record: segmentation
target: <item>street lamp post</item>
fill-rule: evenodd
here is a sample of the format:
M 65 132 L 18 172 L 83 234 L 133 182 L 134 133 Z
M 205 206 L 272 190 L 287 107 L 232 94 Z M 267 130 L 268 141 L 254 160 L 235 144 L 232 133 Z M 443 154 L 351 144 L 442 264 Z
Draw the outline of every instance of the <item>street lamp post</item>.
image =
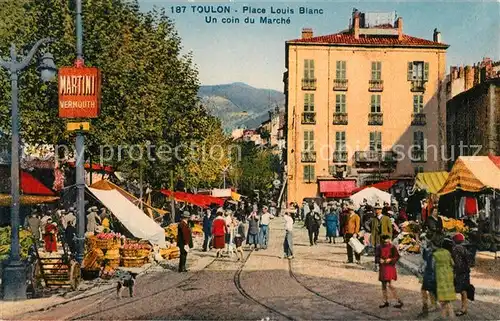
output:
M 29 65 L 35 54 L 41 45 L 54 41 L 49 38 L 45 38 L 38 41 L 29 52 L 27 56 L 20 61 L 14 44 L 11 45 L 10 52 L 10 60 L 5 61 L 0 58 L 0 66 L 8 71 L 10 75 L 11 85 L 12 134 L 11 167 L 11 196 L 12 200 L 11 213 L 11 241 L 9 262 L 3 271 L 2 282 L 4 296 L 4 300 L 19 300 L 26 299 L 26 279 L 25 264 L 21 261 L 20 254 L 19 232 L 20 218 L 19 214 L 20 210 L 20 193 L 19 189 L 20 185 L 19 150 L 20 145 L 19 124 L 18 91 L 18 83 L 19 73 L 25 69 Z M 55 75 L 57 71 L 52 54 L 46 53 L 42 58 L 39 68 L 42 80 L 47 81 L 51 80 Z

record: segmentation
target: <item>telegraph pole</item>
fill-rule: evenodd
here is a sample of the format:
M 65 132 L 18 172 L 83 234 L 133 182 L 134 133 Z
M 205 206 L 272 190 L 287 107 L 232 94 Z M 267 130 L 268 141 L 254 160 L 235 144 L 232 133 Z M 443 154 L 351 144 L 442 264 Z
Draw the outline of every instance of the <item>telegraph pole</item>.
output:
M 85 200 L 85 172 L 84 168 L 85 156 L 85 147 L 83 131 L 76 131 L 76 143 L 75 141 L 76 157 L 77 157 L 75 166 L 76 170 L 77 205 L 78 217 L 77 221 L 78 243 L 78 247 L 77 262 L 82 263 L 84 255 L 85 222 L 85 208 L 84 204 Z M 83 33 L 82 10 L 82 0 L 76 0 L 76 61 L 75 63 L 76 67 L 83 67 L 84 63 L 83 52 Z

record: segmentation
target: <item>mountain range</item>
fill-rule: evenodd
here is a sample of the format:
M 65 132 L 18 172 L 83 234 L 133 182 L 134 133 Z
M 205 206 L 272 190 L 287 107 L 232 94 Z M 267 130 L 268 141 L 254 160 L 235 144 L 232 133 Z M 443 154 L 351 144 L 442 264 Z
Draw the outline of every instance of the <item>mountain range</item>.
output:
M 275 90 L 267 89 L 259 89 L 240 82 L 230 83 L 232 84 L 210 85 L 206 85 L 200 86 L 198 93 L 201 102 L 211 114 L 221 119 L 223 127 L 226 131 L 230 131 L 236 128 L 256 128 L 264 121 L 269 119 L 269 111 L 274 110 L 277 106 L 280 108 L 284 107 L 285 97 L 283 93 Z

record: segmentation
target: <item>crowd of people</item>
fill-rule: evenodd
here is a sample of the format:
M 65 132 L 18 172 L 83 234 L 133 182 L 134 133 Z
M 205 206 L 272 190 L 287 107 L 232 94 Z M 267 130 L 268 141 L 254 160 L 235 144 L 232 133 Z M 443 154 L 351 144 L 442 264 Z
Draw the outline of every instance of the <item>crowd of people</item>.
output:
M 57 245 L 59 241 L 63 240 L 71 254 L 77 253 L 76 242 L 77 233 L 76 226 L 77 220 L 75 208 L 71 207 L 67 210 L 62 207 L 54 210 L 44 207 L 33 209 L 30 215 L 25 218 L 24 227 L 32 233 L 35 242 L 37 246 L 43 246 L 44 251 L 50 253 L 59 251 Z M 95 233 L 104 232 L 110 230 L 113 224 L 113 220 L 105 208 L 98 209 L 96 206 L 92 206 L 87 209 L 86 222 L 86 232 Z

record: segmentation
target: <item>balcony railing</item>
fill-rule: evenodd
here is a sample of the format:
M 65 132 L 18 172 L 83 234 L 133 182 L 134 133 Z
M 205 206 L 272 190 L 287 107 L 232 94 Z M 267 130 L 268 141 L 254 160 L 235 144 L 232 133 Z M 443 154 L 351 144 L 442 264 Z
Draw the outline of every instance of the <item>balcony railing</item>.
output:
M 369 113 L 368 118 L 368 125 L 379 125 L 379 126 L 383 125 L 383 113 Z
M 423 80 L 414 80 L 412 81 L 411 82 L 411 92 L 425 92 L 426 86 L 426 82 Z
M 426 155 L 425 150 L 414 150 L 412 151 L 411 160 L 413 162 L 417 162 L 415 163 L 422 162 L 426 162 Z
M 316 79 L 304 79 L 306 78 L 302 79 L 302 90 L 316 90 Z
M 379 92 L 383 91 L 383 80 L 369 80 L 369 91 L 374 92 Z
M 302 115 L 302 124 L 316 124 L 316 113 L 314 112 L 303 112 Z
M 422 113 L 413 113 L 412 116 L 412 120 L 411 125 L 414 126 L 425 126 L 426 124 L 426 114 Z
M 346 163 L 348 158 L 348 154 L 347 151 L 334 151 L 333 154 L 333 162 L 336 163 Z
M 312 163 L 316 162 L 316 152 L 314 151 L 303 151 L 301 155 L 301 161 L 305 163 Z
M 359 151 L 355 152 L 355 162 L 358 163 L 393 163 L 397 162 L 397 154 L 393 151 Z
M 346 91 L 348 88 L 348 80 L 346 79 L 334 79 L 333 82 L 333 90 L 340 91 Z
M 348 123 L 348 114 L 346 113 L 334 113 L 333 116 L 333 125 L 347 125 Z

